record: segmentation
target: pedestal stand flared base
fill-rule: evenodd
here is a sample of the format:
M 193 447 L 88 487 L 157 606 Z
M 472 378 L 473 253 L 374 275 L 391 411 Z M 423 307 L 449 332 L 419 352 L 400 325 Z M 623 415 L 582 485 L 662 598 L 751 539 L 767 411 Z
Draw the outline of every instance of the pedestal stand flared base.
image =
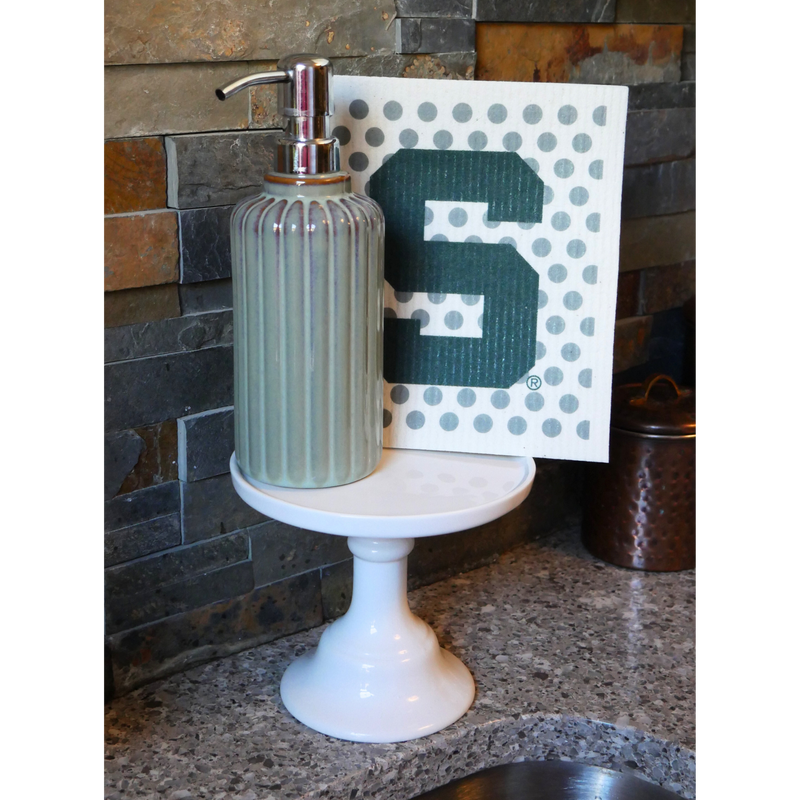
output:
M 321 489 L 293 489 L 262 484 L 243 475 L 233 454 L 230 464 L 234 489 L 246 503 L 266 515 L 298 527 L 347 537 L 354 559 L 353 597 L 347 614 L 327 627 L 317 648 L 287 667 L 281 685 L 281 698 L 291 714 L 310 728 L 340 739 L 376 743 L 398 742 L 429 735 L 458 720 L 469 708 L 476 692 L 471 674 L 458 658 L 440 648 L 433 630 L 410 611 L 407 600 L 407 557 L 416 538 L 462 531 L 496 519 L 520 504 L 530 492 L 536 469 L 531 458 L 384 449 L 380 464 L 370 476 L 351 484 Z
M 432 629 L 409 610 L 406 595 L 406 557 L 413 547 L 413 539 L 384 539 L 348 538 L 348 544 L 354 555 L 354 580 L 353 599 L 346 615 L 332 623 L 322 636 L 318 648 L 289 665 L 281 683 L 281 698 L 294 717 L 317 731 L 346 740 L 379 743 L 403 741 L 429 735 L 453 723 L 469 709 L 476 689 L 470 672 L 458 658 L 441 648 Z

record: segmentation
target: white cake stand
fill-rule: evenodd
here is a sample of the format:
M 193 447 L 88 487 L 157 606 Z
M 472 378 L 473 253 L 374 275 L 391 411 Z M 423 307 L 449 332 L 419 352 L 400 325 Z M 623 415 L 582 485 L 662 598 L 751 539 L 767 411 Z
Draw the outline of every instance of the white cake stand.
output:
M 244 502 L 265 515 L 301 528 L 348 537 L 348 546 L 354 556 L 353 596 L 348 612 L 325 629 L 317 648 L 293 662 L 284 674 L 280 689 L 283 702 L 294 717 L 314 730 L 344 740 L 377 743 L 399 742 L 429 735 L 457 721 L 471 706 L 475 690 L 471 674 L 458 658 L 441 648 L 431 627 L 411 612 L 407 600 L 407 559 L 416 538 L 460 531 L 492 521 L 518 506 L 529 494 L 536 470 L 532 458 L 385 449 L 377 469 L 368 478 L 343 486 L 321 489 L 289 489 L 245 479 L 233 454 L 230 464 L 234 487 Z

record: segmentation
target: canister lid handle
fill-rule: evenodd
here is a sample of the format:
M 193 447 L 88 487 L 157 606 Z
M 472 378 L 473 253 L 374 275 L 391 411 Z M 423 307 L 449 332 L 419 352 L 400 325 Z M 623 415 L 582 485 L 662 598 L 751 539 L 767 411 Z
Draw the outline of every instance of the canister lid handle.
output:
M 667 381 L 674 388 L 678 398 L 685 396 L 686 392 L 681 390 L 675 381 L 669 376 L 665 374 L 655 374 L 648 377 L 642 384 L 641 392 L 637 395 L 633 397 L 629 401 L 631 405 L 641 406 L 646 404 L 648 400 L 650 392 L 654 385 L 660 381 Z

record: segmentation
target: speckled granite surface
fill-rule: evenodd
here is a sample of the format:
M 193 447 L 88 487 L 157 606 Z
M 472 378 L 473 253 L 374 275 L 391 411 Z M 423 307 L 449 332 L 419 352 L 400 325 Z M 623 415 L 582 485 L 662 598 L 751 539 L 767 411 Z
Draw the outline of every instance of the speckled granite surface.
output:
M 332 739 L 305 728 L 285 711 L 278 692 L 281 675 L 291 660 L 315 645 L 323 629 L 317 628 L 173 676 L 118 699 L 106 708 L 106 799 L 131 798 L 241 800 L 298 800 L 306 798 L 403 800 L 486 767 L 517 760 L 564 758 L 637 774 L 694 799 L 694 573 L 643 573 L 614 567 L 594 559 L 581 546 L 577 529 L 543 539 L 501 556 L 500 562 L 410 593 L 410 605 L 437 633 L 440 643 L 464 660 L 476 679 L 477 693 L 472 709 L 455 724 L 434 736 L 398 744 L 368 745 Z

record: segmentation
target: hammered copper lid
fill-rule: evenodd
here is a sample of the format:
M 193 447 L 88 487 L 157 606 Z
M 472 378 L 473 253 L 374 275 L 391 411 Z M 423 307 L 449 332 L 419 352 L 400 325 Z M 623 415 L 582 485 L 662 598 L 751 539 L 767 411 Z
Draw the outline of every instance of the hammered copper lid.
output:
M 666 375 L 657 374 L 649 377 L 641 383 L 623 385 L 615 388 L 612 394 L 611 425 L 622 430 L 652 435 L 675 436 L 692 436 L 696 434 L 696 414 L 695 393 L 693 389 L 678 386 L 673 379 Z

